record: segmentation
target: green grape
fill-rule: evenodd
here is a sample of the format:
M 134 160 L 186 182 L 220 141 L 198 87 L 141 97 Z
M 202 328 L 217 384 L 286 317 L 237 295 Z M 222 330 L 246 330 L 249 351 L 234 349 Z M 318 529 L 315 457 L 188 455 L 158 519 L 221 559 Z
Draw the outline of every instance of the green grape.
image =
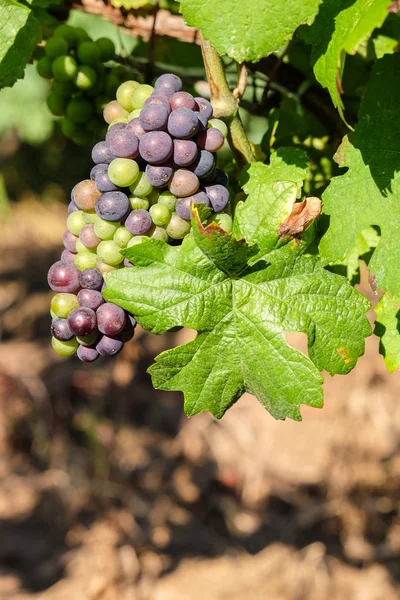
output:
M 68 81 L 74 79 L 78 70 L 77 64 L 74 58 L 68 55 L 64 55 L 56 58 L 52 65 L 52 72 L 54 77 L 62 81 Z
M 135 118 L 139 117 L 140 113 L 141 113 L 141 109 L 136 109 L 129 113 L 128 117 L 128 122 L 134 119 Z
M 136 88 L 132 94 L 131 100 L 131 104 L 134 109 L 141 109 L 144 103 L 150 96 L 153 93 L 154 89 L 152 86 L 145 84 L 141 84 Z
M 96 248 L 89 248 L 85 246 L 84 245 L 79 238 L 76 242 L 76 247 L 77 253 L 81 253 L 88 252 L 94 253 L 96 252 Z
M 135 236 L 128 242 L 127 247 L 129 248 L 136 245 L 141 243 L 141 242 L 149 236 L 137 235 L 139 236 Z
M 99 332 L 95 331 L 94 332 L 88 335 L 84 336 L 76 336 L 76 340 L 77 340 L 79 344 L 81 344 L 85 346 L 90 346 L 94 344 L 97 340 L 99 336 Z
M 67 220 L 67 227 L 70 232 L 77 236 L 79 236 L 80 231 L 86 223 L 83 211 L 80 210 L 72 212 L 68 217 Z
M 147 198 L 141 198 L 134 196 L 130 196 L 129 199 L 132 210 L 142 209 L 147 210 L 149 207 L 149 202 Z
M 102 219 L 98 216 L 94 223 L 94 231 L 97 236 L 102 240 L 111 240 L 119 227 L 121 227 L 121 222 L 113 222 Z
M 156 227 L 151 236 L 151 238 L 159 240 L 166 242 L 168 242 L 169 238 L 169 236 L 165 229 L 161 227 Z
M 99 218 L 94 209 L 92 210 L 86 210 L 82 211 L 83 213 L 83 217 L 85 221 L 86 224 L 94 224 L 98 218 Z
M 77 36 L 75 28 L 67 24 L 63 24 L 59 26 L 54 30 L 54 36 L 64 38 L 67 42 L 70 47 L 75 46 L 77 40 Z
M 61 123 L 61 128 L 62 132 L 65 136 L 66 137 L 71 139 L 76 136 L 79 130 L 79 126 L 70 120 L 66 118 L 64 118 Z
M 75 85 L 70 81 L 66 81 L 54 80 L 53 85 L 53 91 L 61 95 L 71 97 L 76 91 Z
M 52 337 L 52 347 L 56 353 L 62 356 L 71 356 L 75 354 L 79 346 L 78 342 L 75 337 L 70 340 L 64 342 L 56 339 L 55 337 Z
M 220 228 L 221 228 L 229 234 L 232 230 L 232 220 L 231 216 L 225 213 L 219 213 L 217 214 L 211 215 L 211 216 L 208 220 L 209 223 L 216 222 Z
M 169 209 L 165 205 L 159 204 L 152 205 L 149 210 L 149 213 L 151 217 L 153 222 L 156 226 L 163 227 L 167 226 L 171 218 L 171 213 Z
M 80 66 L 75 79 L 75 83 L 78 88 L 85 90 L 90 88 L 96 83 L 97 75 L 95 70 L 92 67 L 85 65 Z
M 96 264 L 96 267 L 102 274 L 106 274 L 119 268 L 119 266 L 117 267 L 110 265 L 100 260 L 98 260 Z
M 67 293 L 59 293 L 52 297 L 51 304 L 51 312 L 57 317 L 66 318 L 73 309 L 79 307 L 79 302 L 75 294 Z
M 160 196 L 160 191 L 155 188 L 148 194 L 147 198 L 149 202 L 150 205 L 156 204 Z
M 114 97 L 119 86 L 120 82 L 118 78 L 114 75 L 111 73 L 105 77 L 104 88 L 106 94 L 112 97 Z
M 208 127 L 213 127 L 218 129 L 222 134 L 225 140 L 228 134 L 228 128 L 224 121 L 214 118 L 208 121 Z
M 67 104 L 66 114 L 69 119 L 75 123 L 82 124 L 89 120 L 92 115 L 93 108 L 90 101 L 82 97 L 78 98 L 74 98 Z
M 68 101 L 68 98 L 59 94 L 55 92 L 51 92 L 46 100 L 48 108 L 53 115 L 57 116 L 61 116 L 65 114 L 66 109 Z
M 128 187 L 134 183 L 137 178 L 139 173 L 139 169 L 138 164 L 134 160 L 122 158 L 115 158 L 110 164 L 108 168 L 108 175 L 112 182 L 116 185 L 122 187 Z
M 89 97 L 94 99 L 103 93 L 104 83 L 101 73 L 100 75 L 97 71 L 91 67 L 87 66 L 85 67 L 88 68 L 93 69 L 96 75 L 96 79 L 93 85 L 89 88 L 85 90 L 85 94 Z
M 77 40 L 77 44 L 79 44 L 87 41 L 91 41 L 90 37 L 86 31 L 81 27 L 75 27 L 74 29 L 76 38 Z
M 120 253 L 120 249 L 113 240 L 108 240 L 100 242 L 97 248 L 97 255 L 100 260 L 112 266 L 115 266 L 123 262 L 124 256 Z
M 104 95 L 100 95 L 94 99 L 94 102 L 95 110 L 98 115 L 102 115 L 105 107 L 110 101 L 109 97 Z
M 84 146 L 89 144 L 91 141 L 91 134 L 84 129 L 83 128 L 79 128 L 75 135 L 71 138 L 74 143 L 78 145 Z
M 131 101 L 132 95 L 139 85 L 139 83 L 135 81 L 126 81 L 119 86 L 116 93 L 116 98 L 119 103 L 123 108 L 129 112 L 133 111 L 134 108 Z
M 80 62 L 84 64 L 91 65 L 96 65 L 96 63 L 100 61 L 101 55 L 99 47 L 93 42 L 89 41 L 85 41 L 80 43 L 77 50 L 77 56 Z
M 130 186 L 130 190 L 132 193 L 134 195 L 141 198 L 147 197 L 152 191 L 153 187 L 149 181 L 146 174 L 143 172 L 139 172 L 139 175 L 136 181 Z
M 167 191 L 163 191 L 159 196 L 158 200 L 158 204 L 162 205 L 167 207 L 171 212 L 175 210 L 177 199 L 171 192 Z
M 126 228 L 127 227 L 121 226 L 115 233 L 113 239 L 114 242 L 118 248 L 125 248 L 130 240 L 131 240 L 133 236 L 132 235 Z
M 53 319 L 59 318 L 58 317 L 58 316 L 51 308 L 50 310 L 50 314 L 52 318 Z
M 53 37 L 48 39 L 45 46 L 44 50 L 46 55 L 52 59 L 56 58 L 60 56 L 68 54 L 68 43 L 64 38 L 60 37 Z
M 84 252 L 80 252 L 75 256 L 74 260 L 74 264 L 82 271 L 88 268 L 96 268 L 97 256 L 95 252 L 89 252 L 88 250 Z
M 114 43 L 108 38 L 104 37 L 98 38 L 95 42 L 96 46 L 100 49 L 100 57 L 102 61 L 107 62 L 110 60 L 112 60 L 116 52 Z
M 53 77 L 52 66 L 52 62 L 53 62 L 51 58 L 47 56 L 44 56 L 37 62 L 36 67 L 37 71 L 40 76 L 47 79 L 51 79 Z
M 173 239 L 182 239 L 189 232 L 191 228 L 191 224 L 187 221 L 178 216 L 176 213 L 172 213 L 170 221 L 166 228 L 167 234 Z

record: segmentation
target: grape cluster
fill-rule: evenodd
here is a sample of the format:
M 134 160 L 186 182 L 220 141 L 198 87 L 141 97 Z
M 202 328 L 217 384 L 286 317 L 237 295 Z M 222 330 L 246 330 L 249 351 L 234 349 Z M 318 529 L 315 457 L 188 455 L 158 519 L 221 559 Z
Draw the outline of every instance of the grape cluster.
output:
M 81 145 L 86 144 L 97 137 L 102 125 L 101 117 L 104 107 L 115 95 L 116 91 L 120 84 L 126 77 L 126 72 L 124 68 L 119 66 L 109 66 L 111 61 L 115 56 L 115 46 L 109 38 L 102 38 L 92 41 L 88 34 L 81 28 L 63 24 L 56 28 L 52 37 L 48 39 L 44 48 L 44 55 L 37 61 L 37 71 L 42 77 L 52 80 L 52 90 L 47 99 L 49 110 L 56 116 L 62 117 L 61 124 L 62 131 L 66 137 Z
M 100 291 L 105 287 L 103 275 L 115 269 L 134 266 L 120 253 L 123 249 L 139 243 L 146 237 L 177 244 L 190 232 L 190 204 L 202 203 L 211 209 L 210 222 L 215 221 L 228 233 L 232 228 L 232 220 L 229 214 L 229 194 L 226 174 L 216 166 L 216 152 L 223 146 L 226 129 L 224 122 L 212 118 L 212 107 L 208 100 L 183 92 L 181 78 L 167 73 L 156 80 L 154 87 L 127 80 L 119 86 L 115 100 L 108 103 L 104 110 L 104 117 L 109 126 L 105 140 L 94 145 L 92 152 L 93 166 L 89 179 L 80 182 L 73 188 L 68 209 L 67 229 L 63 236 L 64 249 L 60 260 L 50 268 L 48 278 L 51 289 L 57 292 L 51 303 L 53 347 L 61 355 L 71 355 L 76 352 L 82 361 L 93 361 L 99 356 L 116 354 L 134 332 L 135 321 L 118 306 L 104 301 Z M 125 111 L 126 116 L 121 116 L 121 109 Z

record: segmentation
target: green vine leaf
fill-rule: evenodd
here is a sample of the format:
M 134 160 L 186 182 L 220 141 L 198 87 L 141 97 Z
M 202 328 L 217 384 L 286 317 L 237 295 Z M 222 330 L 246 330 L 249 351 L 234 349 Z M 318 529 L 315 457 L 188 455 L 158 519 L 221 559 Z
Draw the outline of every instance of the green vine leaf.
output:
M 398 83 L 400 76 L 400 54 L 385 55 L 373 68 L 370 82 L 360 110 L 359 121 L 355 131 L 345 138 L 334 158 L 340 166 L 348 167 L 348 172 L 333 178 L 323 195 L 323 210 L 330 218 L 329 228 L 319 244 L 320 255 L 327 264 L 345 260 L 353 248 L 360 233 L 371 225 L 380 227 L 381 236 L 369 262 L 369 270 L 376 280 L 377 289 L 382 288 L 394 296 L 400 295 L 400 248 L 396 223 L 400 223 L 400 181 L 399 177 L 400 131 L 400 122 L 398 118 Z
M 364 338 L 371 333 L 365 313 L 370 304 L 342 277 L 325 271 L 317 258 L 293 255 L 290 261 L 285 252 L 275 254 L 272 264 L 260 262 L 242 272 L 242 276 L 227 273 L 216 266 L 215 256 L 209 257 L 199 248 L 194 237 L 189 234 L 179 248 L 149 238 L 125 252 L 136 268 L 113 271 L 106 277 L 107 287 L 103 296 L 134 314 L 139 324 L 155 333 L 162 333 L 176 326 L 191 327 L 199 332 L 194 341 L 161 354 L 150 369 L 154 386 L 166 390 L 182 390 L 185 396 L 185 411 L 190 416 L 208 409 L 218 419 L 246 391 L 253 393 L 274 418 L 301 420 L 300 404 L 322 407 L 323 401 L 321 369 L 333 373 L 348 373 L 364 350 Z M 308 357 L 287 344 L 284 333 L 292 331 L 303 332 L 308 336 Z M 220 246 L 227 243 L 238 245 L 237 255 L 242 255 L 243 242 L 234 242 L 232 234 L 221 233 Z M 208 232 L 198 227 L 198 235 L 208 236 Z M 212 234 L 219 235 L 215 227 Z
M 305 41 L 312 45 L 311 59 L 314 64 L 314 71 L 316 78 L 322 86 L 328 89 L 335 107 L 337 107 L 342 118 L 344 106 L 341 97 L 342 90 L 341 79 L 346 53 L 353 54 L 360 42 L 372 33 L 374 29 L 382 25 L 387 15 L 391 0 L 358 0 L 350 3 L 346 0 L 325 0 L 313 24 L 309 28 L 304 28 L 301 34 Z
M 13 0 L 0 0 L 0 88 L 13 85 L 17 79 L 23 77 L 25 66 L 30 59 L 36 45 L 41 39 L 41 29 L 39 21 L 34 17 L 30 8 Z
M 375 308 L 376 317 L 374 333 L 380 337 L 380 354 L 384 355 L 384 360 L 388 370 L 390 372 L 400 369 L 400 297 L 391 297 L 387 294 L 384 294 Z
M 181 0 L 180 9 L 189 25 L 202 30 L 204 38 L 210 41 L 219 54 L 226 54 L 240 63 L 247 61 L 256 61 L 269 54 L 277 51 L 287 42 L 291 39 L 298 26 L 306 23 L 311 24 L 317 13 L 322 0 L 293 0 L 289 3 L 284 0 L 254 0 L 250 2 L 246 0 L 219 0 L 216 6 L 215 0 Z M 218 10 L 218 18 L 214 18 Z

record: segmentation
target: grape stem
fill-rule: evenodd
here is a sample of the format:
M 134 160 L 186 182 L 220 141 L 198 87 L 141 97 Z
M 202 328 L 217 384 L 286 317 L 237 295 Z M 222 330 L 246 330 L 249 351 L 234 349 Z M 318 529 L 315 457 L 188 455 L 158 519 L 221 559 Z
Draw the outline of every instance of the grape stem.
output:
M 201 37 L 201 47 L 207 78 L 209 83 L 214 116 L 225 121 L 228 127 L 228 141 L 238 163 L 241 166 L 246 163 L 255 161 L 256 159 L 253 149 L 248 139 L 239 115 L 239 96 L 243 94 L 246 70 L 243 64 L 238 69 L 239 76 L 237 88 L 241 92 L 234 94 L 229 87 L 226 77 L 223 64 L 220 56 L 212 46 L 209 41 L 205 40 Z

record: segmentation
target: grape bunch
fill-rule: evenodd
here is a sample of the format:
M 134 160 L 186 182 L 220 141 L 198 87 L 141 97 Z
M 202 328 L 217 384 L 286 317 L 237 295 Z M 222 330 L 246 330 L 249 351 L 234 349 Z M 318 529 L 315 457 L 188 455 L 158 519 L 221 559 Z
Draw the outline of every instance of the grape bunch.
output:
M 76 352 L 81 360 L 91 362 L 100 355 L 109 356 L 116 354 L 134 333 L 135 320 L 119 307 L 104 300 L 101 292 L 105 286 L 103 275 L 115 269 L 135 267 L 123 255 L 122 250 L 142 242 L 146 236 L 178 245 L 191 229 L 190 214 L 192 204 L 201 203 L 211 209 L 210 222 L 215 221 L 226 231 L 232 231 L 232 219 L 229 213 L 228 176 L 216 166 L 216 152 L 222 147 L 227 131 L 224 122 L 212 118 L 212 107 L 208 100 L 183 92 L 181 78 L 167 73 L 157 79 L 154 87 L 127 80 L 118 87 L 116 98 L 104 107 L 104 117 L 109 126 L 105 139 L 95 144 L 92 151 L 93 166 L 88 179 L 82 181 L 73 188 L 68 209 L 67 229 L 63 235 L 64 250 L 59 261 L 50 268 L 48 276 L 49 287 L 56 292 L 51 304 L 53 347 L 61 355 L 71 355 Z
M 38 61 L 36 67 L 40 76 L 52 80 L 52 90 L 47 99 L 48 107 L 52 114 L 62 118 L 61 127 L 64 135 L 79 145 L 86 144 L 97 137 L 102 125 L 102 113 L 105 105 L 113 98 L 120 83 L 126 79 L 126 70 L 120 66 L 109 66 L 115 55 L 115 46 L 109 38 L 102 38 L 92 41 L 88 34 L 81 28 L 63 24 L 56 28 L 52 37 L 48 39 L 44 48 L 44 54 Z

